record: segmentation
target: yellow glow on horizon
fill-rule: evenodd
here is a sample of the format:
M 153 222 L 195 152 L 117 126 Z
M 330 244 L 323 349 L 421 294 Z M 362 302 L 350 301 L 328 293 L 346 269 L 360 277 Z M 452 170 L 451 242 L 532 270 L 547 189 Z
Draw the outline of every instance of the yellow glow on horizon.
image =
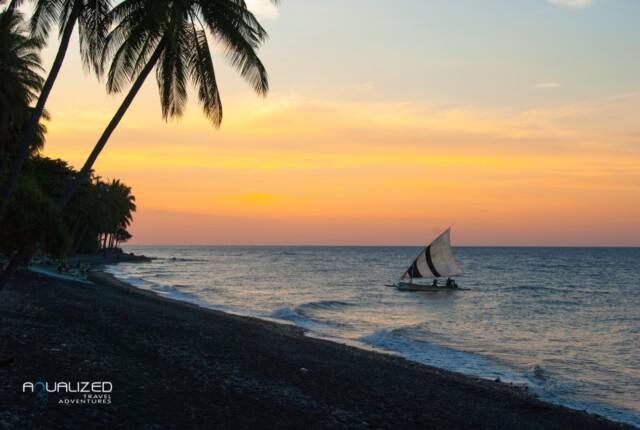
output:
M 132 187 L 138 207 L 131 230 L 134 244 L 422 244 L 443 228 L 455 223 L 454 244 L 579 245 L 640 245 L 640 92 L 637 56 L 629 55 L 629 40 L 637 40 L 632 2 L 601 2 L 597 9 L 570 11 L 550 7 L 542 1 L 504 11 L 508 19 L 495 21 L 495 11 L 483 6 L 473 14 L 460 14 L 456 2 L 442 2 L 437 8 L 422 2 L 394 6 L 391 21 L 388 6 L 373 5 L 364 12 L 351 2 L 285 2 L 278 9 L 268 0 L 252 0 L 249 4 L 271 36 L 258 53 L 270 75 L 270 94 L 259 98 L 224 57 L 224 47 L 212 40 L 211 46 L 224 108 L 223 124 L 218 131 L 202 115 L 196 92 L 189 86 L 189 102 L 183 119 L 162 122 L 156 78 L 151 73 L 93 168 L 103 178 L 117 178 Z M 106 95 L 103 83 L 83 72 L 76 31 L 46 107 L 52 115 L 44 155 L 65 160 L 80 168 L 126 94 Z M 45 69 L 51 66 L 59 44 L 54 31 L 42 56 Z M 326 32 L 326 18 L 336 18 L 334 31 Z M 512 40 L 513 27 L 531 30 Z M 570 26 L 575 37 L 557 39 Z M 460 29 L 474 29 L 471 39 Z
M 102 177 L 118 177 L 133 188 L 145 225 L 133 224 L 137 242 L 154 242 L 146 232 L 170 212 L 217 218 L 231 229 L 244 218 L 265 228 L 256 233 L 266 241 L 293 235 L 273 236 L 265 230 L 282 221 L 279 231 L 289 226 L 300 234 L 306 224 L 308 243 L 322 243 L 331 224 L 334 228 L 333 236 L 357 242 L 389 226 L 405 242 L 408 233 L 424 223 L 446 225 L 456 222 L 463 226 L 467 241 L 482 240 L 486 224 L 507 231 L 520 231 L 519 236 L 534 243 L 540 230 L 551 236 L 567 228 L 575 240 L 582 231 L 615 219 L 618 227 L 638 226 L 640 215 L 640 149 L 636 146 L 635 121 L 623 113 L 640 106 L 640 94 L 631 94 L 565 107 L 529 112 L 441 108 L 403 103 L 373 104 L 301 99 L 297 96 L 273 97 L 268 102 L 254 101 L 229 107 L 223 128 L 216 132 L 200 115 L 188 115 L 178 123 L 161 124 L 149 113 L 140 109 L 120 125 L 95 167 Z M 110 117 L 102 112 L 67 113 L 55 116 L 45 155 L 64 158 L 79 167 Z M 242 239 L 242 229 L 232 233 L 210 226 L 209 243 L 250 243 L 250 237 Z M 621 115 L 601 115 L 613 106 L 621 110 Z M 194 242 L 200 237 L 183 233 Z

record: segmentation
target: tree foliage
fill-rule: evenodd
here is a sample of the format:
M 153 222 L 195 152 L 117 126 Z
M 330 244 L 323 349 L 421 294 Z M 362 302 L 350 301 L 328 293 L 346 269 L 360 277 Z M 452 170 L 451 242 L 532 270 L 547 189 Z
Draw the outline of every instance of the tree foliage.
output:
M 8 9 L 0 13 L 0 149 L 5 151 L 12 150 L 20 138 L 24 128 L 31 118 L 32 114 L 30 103 L 36 99 L 44 81 L 41 75 L 42 70 L 39 53 L 43 43 L 30 37 L 26 23 L 20 13 L 12 9 Z M 32 151 L 41 148 L 43 141 L 43 135 L 46 130 L 42 125 L 36 132 L 35 144 L 32 143 Z
M 70 239 L 61 212 L 50 197 L 44 194 L 35 179 L 31 177 L 23 176 L 18 183 L 15 192 L 15 197 L 11 202 L 5 214 L 3 227 L 0 231 L 0 245 L 4 253 L 9 255 L 24 243 L 31 240 L 40 240 L 44 251 L 55 257 L 61 257 L 68 251 Z
M 56 257 L 67 253 L 94 252 L 104 248 L 114 248 L 132 237 L 127 231 L 136 208 L 135 198 L 132 194 L 131 188 L 117 179 L 106 181 L 97 176 L 93 176 L 83 184 L 63 211 L 55 203 L 64 190 L 73 180 L 77 172 L 64 161 L 35 155 L 27 160 L 24 173 L 18 182 L 14 196 L 3 219 L 0 237 L 0 246 L 5 254 L 10 254 L 24 244 L 31 240 L 39 241 L 42 250 Z

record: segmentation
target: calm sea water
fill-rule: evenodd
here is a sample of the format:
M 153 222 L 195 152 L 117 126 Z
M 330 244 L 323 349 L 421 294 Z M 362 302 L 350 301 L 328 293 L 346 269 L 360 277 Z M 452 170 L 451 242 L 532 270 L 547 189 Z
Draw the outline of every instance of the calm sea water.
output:
M 108 271 L 138 287 L 224 311 L 289 322 L 308 329 L 309 335 L 396 353 L 411 360 L 472 375 L 526 385 L 542 399 L 599 414 L 640 427 L 640 248 L 502 248 L 486 247 L 454 248 L 454 254 L 466 274 L 458 278 L 458 283 L 469 291 L 427 292 L 401 292 L 386 286 L 399 276 L 421 249 L 412 247 L 127 247 L 126 251 L 156 257 L 151 263 L 111 265 Z

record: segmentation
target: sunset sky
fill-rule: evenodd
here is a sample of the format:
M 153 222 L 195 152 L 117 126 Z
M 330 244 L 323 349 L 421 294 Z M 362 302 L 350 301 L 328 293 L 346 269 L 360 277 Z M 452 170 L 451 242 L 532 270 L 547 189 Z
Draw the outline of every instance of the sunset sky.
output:
M 265 0 L 248 1 L 271 37 L 259 53 L 270 74 L 271 91 L 265 99 L 257 96 L 219 54 L 216 65 L 224 108 L 224 120 L 220 131 L 209 125 L 199 109 L 194 91 L 182 121 L 162 122 L 155 77 L 148 80 L 94 168 L 102 178 L 118 178 L 133 188 L 138 207 L 131 230 L 134 237 L 130 244 L 424 245 L 453 223 L 453 245 L 605 245 L 640 246 L 640 4 L 638 0 L 283 0 L 277 9 Z M 66 160 L 79 169 L 121 101 L 122 95 L 107 96 L 98 80 L 82 72 L 76 38 L 46 107 L 52 115 L 45 155 Z M 48 69 L 58 44 L 54 38 L 42 61 Z

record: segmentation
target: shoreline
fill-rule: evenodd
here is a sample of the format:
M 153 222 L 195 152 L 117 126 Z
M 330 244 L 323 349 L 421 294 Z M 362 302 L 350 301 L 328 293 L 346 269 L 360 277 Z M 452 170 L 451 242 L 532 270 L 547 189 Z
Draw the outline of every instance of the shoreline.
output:
M 0 354 L 10 349 L 18 356 L 12 366 L 0 367 L 4 389 L 0 391 L 0 428 L 23 427 L 34 422 L 61 429 L 67 422 L 96 425 L 91 419 L 98 417 L 98 428 L 126 415 L 136 426 L 204 426 L 216 422 L 220 427 L 241 428 L 255 427 L 376 428 L 634 428 L 594 415 L 547 403 L 528 395 L 525 389 L 430 367 L 388 354 L 366 350 L 304 335 L 300 327 L 217 311 L 134 287 L 103 271 L 91 273 L 95 284 L 87 287 L 20 273 L 0 296 Z M 20 391 L 24 381 L 55 381 L 101 380 L 114 383 L 111 405 L 65 406 L 51 402 L 61 395 L 53 392 L 47 405 L 39 404 L 33 394 Z
M 196 301 L 181 299 L 170 294 L 166 295 L 155 290 L 136 286 L 118 278 L 115 274 L 105 271 L 106 266 L 102 266 L 99 276 L 105 283 L 118 284 L 123 289 L 150 295 L 154 297 L 176 303 L 189 305 L 205 310 L 271 323 L 278 325 L 290 326 L 300 330 L 305 337 L 325 341 L 366 351 L 398 358 L 413 364 L 423 366 L 443 372 L 447 372 L 467 378 L 475 382 L 486 382 L 490 384 L 497 383 L 509 388 L 521 391 L 525 395 L 542 402 L 599 417 L 613 422 L 640 429 L 631 421 L 626 421 L 627 417 L 619 420 L 614 416 L 604 416 L 596 410 L 589 410 L 587 406 L 582 406 L 560 401 L 553 401 L 551 397 L 545 398 L 525 383 L 511 382 L 500 378 L 486 377 L 466 373 L 453 369 L 432 365 L 406 357 L 399 352 L 388 350 L 357 341 L 336 337 L 330 337 L 319 335 L 311 330 L 291 321 L 239 312 L 234 312 L 208 304 L 203 301 Z M 149 261 L 154 258 L 143 257 Z

